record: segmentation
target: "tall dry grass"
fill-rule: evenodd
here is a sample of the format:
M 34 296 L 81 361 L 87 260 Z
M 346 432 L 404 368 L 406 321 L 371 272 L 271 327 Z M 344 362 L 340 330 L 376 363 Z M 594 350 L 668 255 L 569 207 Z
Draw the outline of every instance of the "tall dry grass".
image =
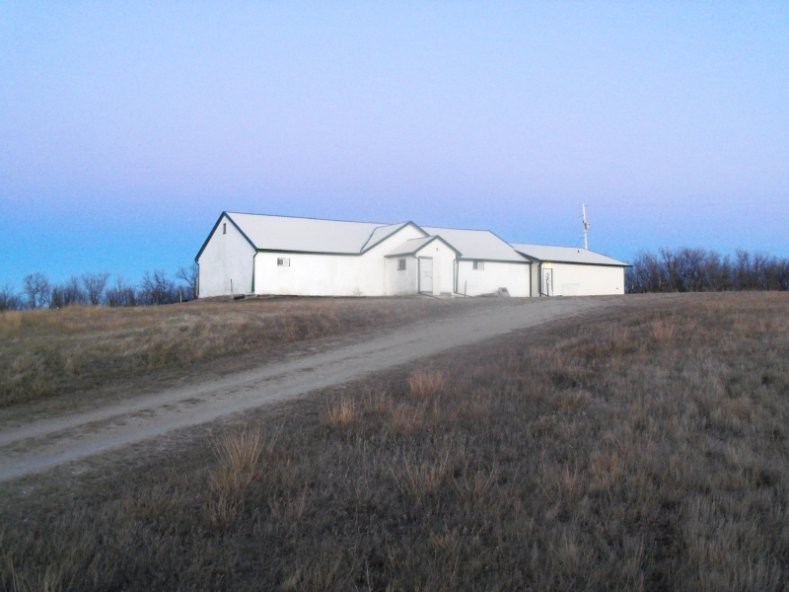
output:
M 674 297 L 661 305 L 637 306 L 609 315 L 575 318 L 434 358 L 425 366 L 444 373 L 445 385 L 427 398 L 413 394 L 408 369 L 384 374 L 253 417 L 257 433 L 279 435 L 265 440 L 251 474 L 243 470 L 235 513 L 230 520 L 214 521 L 210 501 L 216 497 L 215 480 L 229 461 L 212 453 L 210 439 L 194 439 L 178 455 L 171 451 L 120 472 L 102 471 L 20 492 L 4 487 L 0 515 L 0 538 L 5 569 L 0 588 L 38 589 L 48 572 L 82 590 L 213 589 L 256 590 L 539 590 L 778 591 L 786 589 L 789 540 L 789 314 L 789 300 L 783 295 L 739 294 Z M 352 405 L 352 421 L 332 420 L 332 410 Z
M 211 493 L 208 510 L 210 523 L 218 527 L 223 527 L 231 523 L 238 515 L 245 491 L 250 487 L 260 471 L 259 465 L 263 448 L 263 439 L 260 431 L 248 429 L 241 431 L 225 433 L 214 440 L 212 445 L 219 464 L 210 479 L 209 484 Z
M 180 370 L 218 362 L 231 356 L 252 352 L 274 354 L 291 344 L 407 322 L 429 315 L 442 314 L 447 307 L 425 300 L 372 299 L 276 299 L 235 302 L 201 301 L 174 305 L 136 308 L 70 307 L 59 310 L 9 311 L 0 313 L 0 408 L 21 403 L 57 397 L 104 386 L 119 381 L 134 381 L 162 370 Z

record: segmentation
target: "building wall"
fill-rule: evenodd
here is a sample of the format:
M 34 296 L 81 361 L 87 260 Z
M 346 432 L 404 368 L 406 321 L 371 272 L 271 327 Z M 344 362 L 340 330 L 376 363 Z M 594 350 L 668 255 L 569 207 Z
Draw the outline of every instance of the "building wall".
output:
M 456 253 L 444 243 L 438 240 L 434 240 L 416 253 L 417 258 L 423 258 L 423 265 L 428 257 L 432 264 L 432 295 L 451 294 L 454 292 L 456 257 Z M 419 288 L 424 291 L 423 287 Z
M 557 296 L 598 295 L 624 294 L 625 273 L 623 267 L 572 264 L 566 263 L 552 263 L 546 262 L 542 264 L 543 269 L 552 269 L 553 290 L 552 295 Z M 542 292 L 547 293 L 546 287 L 542 285 Z
M 259 252 L 255 257 L 255 293 L 262 294 L 329 296 L 379 296 L 391 294 L 390 289 L 407 289 L 408 283 L 392 285 L 392 275 L 396 270 L 397 258 L 385 259 L 386 254 L 407 240 L 423 236 L 419 230 L 410 226 L 404 228 L 361 255 L 341 255 L 279 252 Z M 396 263 L 393 272 L 389 263 L 392 259 Z M 287 265 L 277 264 L 282 258 Z
M 417 258 L 411 255 L 400 257 L 392 257 L 386 258 L 384 262 L 386 275 L 386 284 L 385 291 L 387 295 L 402 295 L 417 294 L 418 278 L 417 280 L 418 269 Z M 401 259 L 405 261 L 405 269 L 399 270 L 399 262 Z
M 281 252 L 258 252 L 255 258 L 255 293 L 262 294 L 331 296 L 354 295 L 358 289 L 356 279 L 358 257 L 345 255 L 308 254 Z
M 530 266 L 531 270 L 531 296 L 536 297 L 541 296 L 541 280 L 540 276 L 541 270 L 540 264 L 537 262 L 532 262 Z
M 227 218 L 223 216 L 198 259 L 199 277 L 199 297 L 208 297 L 233 294 L 246 294 L 252 292 L 252 279 L 254 250 L 247 240 Z
M 530 266 L 528 262 L 518 263 L 487 261 L 482 261 L 482 268 L 474 269 L 472 260 L 459 260 L 458 265 L 458 272 L 457 293 L 472 296 L 494 293 L 500 288 L 506 288 L 512 297 L 527 297 L 531 295 L 530 284 Z

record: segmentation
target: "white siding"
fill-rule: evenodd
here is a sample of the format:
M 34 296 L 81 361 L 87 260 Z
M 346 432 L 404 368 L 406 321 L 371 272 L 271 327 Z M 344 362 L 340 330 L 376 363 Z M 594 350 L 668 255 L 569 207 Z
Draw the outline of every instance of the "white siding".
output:
M 443 294 L 452 294 L 454 290 L 456 253 L 444 243 L 438 240 L 434 240 L 421 249 L 416 253 L 417 257 L 428 258 L 432 261 L 432 294 L 436 295 Z
M 387 295 L 403 295 L 416 294 L 417 290 L 417 260 L 412 254 L 400 257 L 389 257 L 385 259 L 384 264 L 386 268 L 387 285 L 385 290 Z M 405 262 L 405 269 L 399 270 L 399 262 L 402 258 Z
M 356 285 L 356 278 L 358 257 L 345 255 L 306 254 L 282 252 L 259 252 L 255 258 L 255 292 L 260 294 L 328 296 L 341 296 L 354 295 L 358 289 Z M 289 265 L 278 265 L 278 259 L 286 259 Z
M 247 240 L 227 218 L 223 217 L 206 244 L 198 260 L 199 272 L 199 298 L 209 297 L 232 294 L 246 294 L 252 292 L 252 277 L 254 250 Z
M 500 288 L 506 288 L 512 297 L 530 297 L 530 265 L 526 263 L 515 263 L 492 261 L 480 261 L 482 268 L 474 269 L 473 261 L 461 259 L 458 263 L 458 279 L 457 292 L 469 296 L 475 296 L 494 293 Z
M 624 294 L 624 267 L 569 264 L 565 263 L 551 263 L 547 262 L 542 264 L 543 269 L 552 269 L 553 291 L 552 295 L 559 296 L 600 295 Z M 542 293 L 546 292 L 545 286 L 542 286 Z
M 255 258 L 255 292 L 259 294 L 326 296 L 387 296 L 392 273 L 391 269 L 385 262 L 384 255 L 406 240 L 422 236 L 421 232 L 412 226 L 407 226 L 361 255 L 342 255 L 276 252 L 259 252 Z M 289 258 L 289 266 L 277 265 L 277 258 Z

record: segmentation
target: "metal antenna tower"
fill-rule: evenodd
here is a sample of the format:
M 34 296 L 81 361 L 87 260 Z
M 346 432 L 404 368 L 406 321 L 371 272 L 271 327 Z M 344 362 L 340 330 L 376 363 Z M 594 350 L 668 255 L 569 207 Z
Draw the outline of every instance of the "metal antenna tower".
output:
M 587 218 L 586 212 L 586 208 L 585 204 L 582 204 L 582 214 L 584 237 L 584 250 L 588 250 L 589 247 L 588 242 L 588 232 L 590 225 Z

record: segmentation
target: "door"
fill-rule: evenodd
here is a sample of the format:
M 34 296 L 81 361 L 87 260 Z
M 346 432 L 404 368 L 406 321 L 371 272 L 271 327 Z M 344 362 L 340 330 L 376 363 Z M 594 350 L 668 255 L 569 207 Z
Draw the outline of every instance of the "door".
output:
M 421 293 L 432 293 L 433 289 L 433 261 L 432 257 L 419 257 L 418 261 L 419 265 L 419 282 L 418 291 Z
M 552 268 L 543 268 L 542 273 L 542 294 L 548 296 L 553 296 L 553 285 Z

